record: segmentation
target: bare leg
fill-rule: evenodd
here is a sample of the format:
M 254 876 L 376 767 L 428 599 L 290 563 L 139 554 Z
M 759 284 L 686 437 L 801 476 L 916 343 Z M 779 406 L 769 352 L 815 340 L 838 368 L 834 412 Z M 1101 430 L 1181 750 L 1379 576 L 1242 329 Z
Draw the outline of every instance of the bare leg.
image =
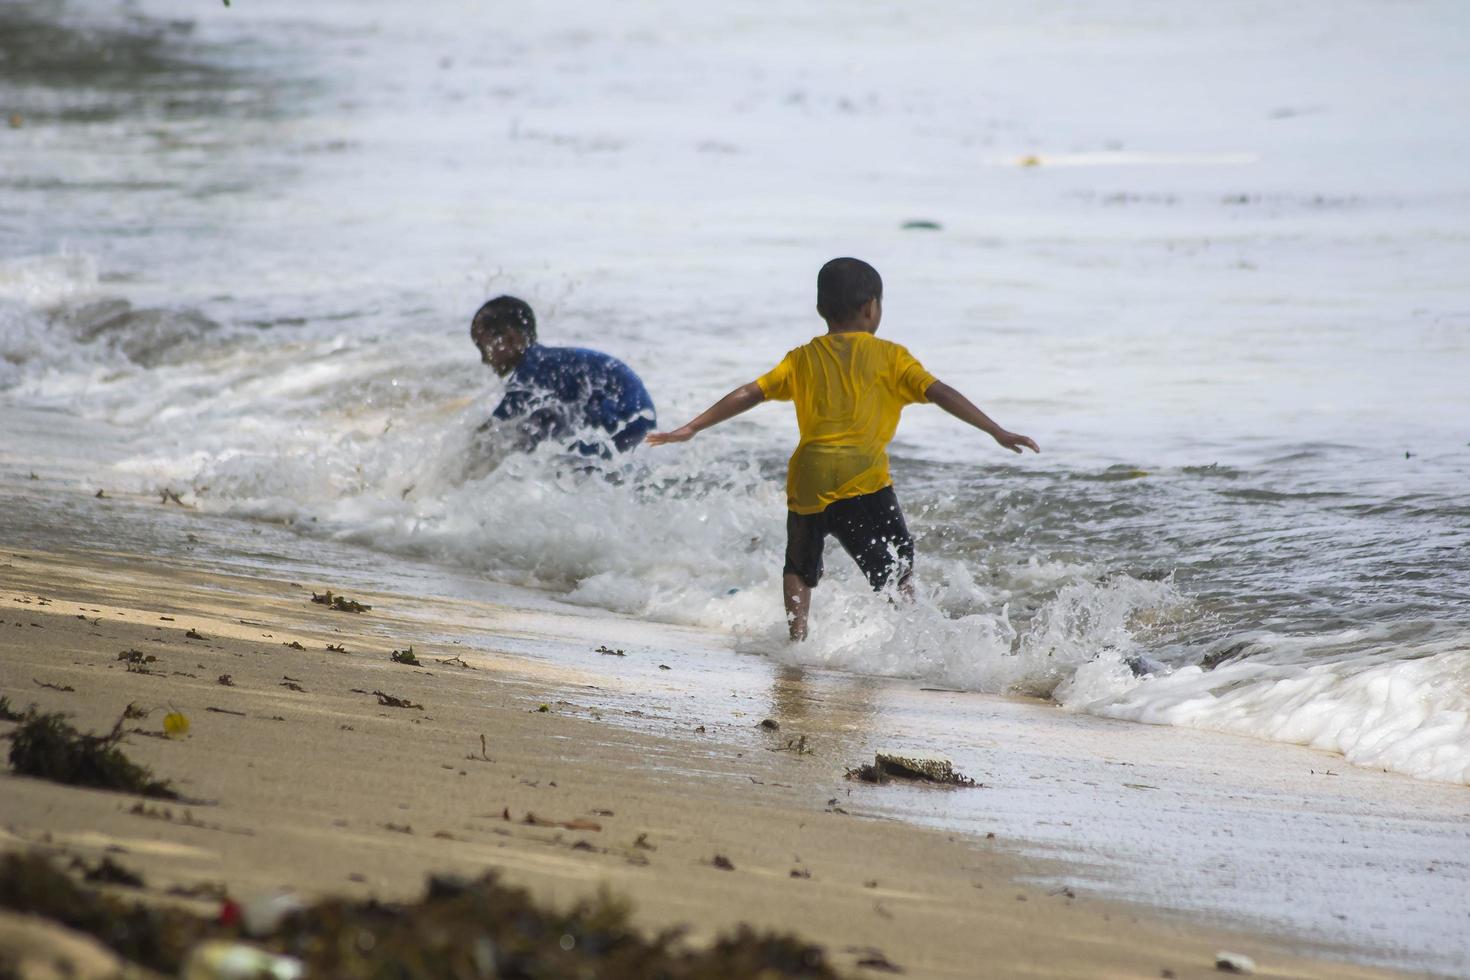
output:
M 900 578 L 897 587 L 900 596 L 907 602 L 913 602 L 915 598 L 915 588 L 913 582 L 913 574 L 912 565 L 905 569 Z
M 811 589 L 799 575 L 788 573 L 783 575 L 783 597 L 791 641 L 804 641 L 807 637 L 807 625 L 811 594 Z

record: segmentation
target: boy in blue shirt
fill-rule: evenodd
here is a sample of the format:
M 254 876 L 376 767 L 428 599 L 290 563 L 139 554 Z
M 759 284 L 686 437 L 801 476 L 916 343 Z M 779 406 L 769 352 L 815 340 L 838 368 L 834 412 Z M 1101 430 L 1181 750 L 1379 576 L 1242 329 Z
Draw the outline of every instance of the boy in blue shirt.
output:
M 631 450 L 656 426 L 655 406 L 638 376 L 626 364 L 604 353 L 580 348 L 547 347 L 537 343 L 535 314 L 523 300 L 504 295 L 486 302 L 473 317 L 470 333 L 483 363 L 507 380 L 504 397 L 480 431 L 491 429 L 506 433 L 513 448 L 528 452 L 547 439 L 561 441 L 572 453 L 605 458 Z

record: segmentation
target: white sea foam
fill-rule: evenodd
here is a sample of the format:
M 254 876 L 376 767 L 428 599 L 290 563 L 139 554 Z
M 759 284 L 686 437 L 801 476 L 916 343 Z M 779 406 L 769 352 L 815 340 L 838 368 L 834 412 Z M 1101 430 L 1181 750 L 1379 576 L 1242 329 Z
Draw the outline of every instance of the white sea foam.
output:
M 1278 639 L 1276 656 L 1264 653 L 1208 671 L 1198 666 L 1187 666 L 1161 676 L 1138 679 L 1113 656 L 1086 665 L 1056 691 L 1060 702 L 1070 707 L 1105 716 L 1154 724 L 1189 726 L 1301 744 L 1341 754 L 1354 764 L 1395 771 L 1420 778 L 1470 784 L 1470 647 L 1457 643 L 1428 644 L 1411 651 L 1392 646 L 1375 655 L 1315 661 L 1305 656 L 1301 640 Z
M 82 253 L 63 252 L 0 260 L 0 299 L 14 300 L 34 308 L 50 308 L 64 301 L 87 295 L 95 290 L 98 278 L 97 264 L 94 257 Z
M 74 346 L 64 334 L 60 335 L 48 323 L 45 311 L 59 303 L 84 296 L 95 287 L 97 277 L 96 262 L 89 256 L 77 254 L 60 254 L 0 260 L 0 389 L 11 387 L 51 366 L 77 366 Z

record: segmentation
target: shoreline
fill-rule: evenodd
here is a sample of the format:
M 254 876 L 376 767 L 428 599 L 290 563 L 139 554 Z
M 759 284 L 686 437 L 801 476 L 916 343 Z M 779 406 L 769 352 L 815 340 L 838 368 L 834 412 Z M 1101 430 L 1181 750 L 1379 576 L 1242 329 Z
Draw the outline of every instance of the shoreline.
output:
M 131 736 L 125 750 L 189 796 L 215 801 L 169 820 L 131 812 L 136 798 L 3 776 L 5 847 L 98 858 L 112 848 L 156 890 L 216 881 L 240 897 L 284 887 L 308 896 L 415 898 L 431 872 L 473 874 L 492 867 L 539 899 L 566 905 L 605 887 L 632 903 L 634 924 L 652 930 L 685 925 L 696 944 L 743 923 L 794 931 L 852 975 L 874 975 L 855 963 L 872 948 L 913 976 L 973 976 L 977 962 L 995 975 L 1193 976 L 1214 973 L 1214 953 L 1226 948 L 1255 958 L 1260 976 L 1384 976 L 1388 971 L 1294 954 L 1305 945 L 1209 927 L 1127 903 L 1017 883 L 1055 870 L 994 841 L 854 813 L 829 791 L 836 762 L 827 756 L 801 760 L 740 727 L 674 736 L 669 716 L 588 705 L 588 674 L 514 654 L 518 612 L 492 603 L 383 594 L 352 595 L 376 608 L 357 616 L 310 603 L 310 587 L 263 576 L 203 574 L 139 556 L 9 552 L 0 561 L 0 689 L 15 705 L 67 711 L 82 730 L 106 730 L 130 701 L 154 709 L 139 726 L 156 732 L 167 709 L 186 713 L 192 728 L 182 740 Z M 419 668 L 389 660 L 439 615 L 462 631 L 463 641 L 413 643 Z M 143 675 L 115 659 L 126 648 L 158 657 Z M 422 710 L 379 706 L 376 689 L 422 705 Z

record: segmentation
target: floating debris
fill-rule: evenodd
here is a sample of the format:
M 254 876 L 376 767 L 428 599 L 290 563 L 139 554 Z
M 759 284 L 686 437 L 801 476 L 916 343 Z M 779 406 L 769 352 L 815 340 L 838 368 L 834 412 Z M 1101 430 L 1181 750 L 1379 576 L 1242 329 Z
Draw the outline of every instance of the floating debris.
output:
M 903 222 L 901 226 L 902 230 L 942 230 L 942 225 L 937 221 L 925 219 L 917 219 Z
M 121 717 L 108 735 L 83 734 L 67 722 L 62 713 L 37 713 L 33 708 L 9 736 L 12 742 L 9 757 L 10 765 L 17 774 L 64 784 L 128 793 L 163 799 L 180 799 L 179 795 L 168 782 L 155 779 L 150 770 L 129 760 L 118 747 L 123 738 Z
M 896 779 L 960 787 L 978 787 L 983 785 L 955 770 L 949 760 L 937 755 L 926 753 L 887 753 L 881 752 L 876 754 L 874 763 L 862 765 L 848 770 L 845 778 L 880 784 Z
M 184 502 L 178 493 L 168 488 L 160 488 L 160 503 L 164 505 L 171 503 L 187 509 L 195 509 L 193 505 Z
M 313 592 L 311 602 L 324 605 L 336 611 L 359 613 L 372 609 L 372 606 L 340 595 L 335 595 L 329 590 L 321 594 Z
M 596 648 L 594 652 L 604 655 L 623 657 L 626 656 L 625 650 L 621 649 L 614 649 L 604 644 Z

